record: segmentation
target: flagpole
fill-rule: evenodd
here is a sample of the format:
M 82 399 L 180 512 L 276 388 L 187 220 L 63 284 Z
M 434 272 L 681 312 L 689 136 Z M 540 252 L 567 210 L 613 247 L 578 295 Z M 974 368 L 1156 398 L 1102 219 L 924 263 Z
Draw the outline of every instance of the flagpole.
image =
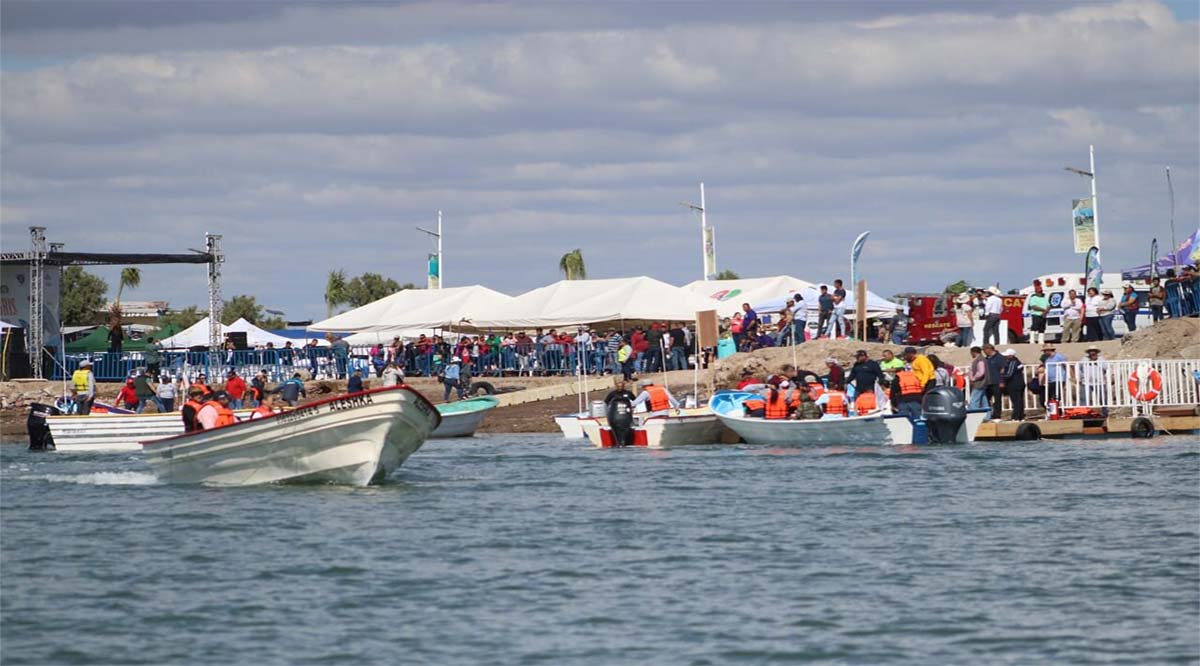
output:
M 1174 218 L 1175 206 L 1173 187 L 1170 175 L 1170 167 L 1166 166 L 1166 178 L 1168 186 L 1170 205 L 1171 250 L 1171 254 L 1173 259 L 1173 265 L 1178 273 L 1178 260 L 1176 251 L 1178 248 L 1175 230 Z
M 1095 165 L 1094 154 L 1094 145 L 1089 145 L 1090 173 L 1090 177 L 1092 204 L 1094 232 L 1094 243 L 1098 250 L 1100 249 L 1099 232 L 1099 221 Z

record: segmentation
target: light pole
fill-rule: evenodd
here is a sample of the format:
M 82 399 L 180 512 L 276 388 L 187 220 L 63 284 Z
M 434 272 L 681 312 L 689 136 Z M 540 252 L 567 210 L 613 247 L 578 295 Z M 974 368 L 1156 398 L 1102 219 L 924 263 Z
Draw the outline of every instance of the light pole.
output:
M 707 225 L 704 184 L 700 182 L 700 204 L 696 205 L 686 202 L 680 202 L 680 205 L 700 213 L 701 236 L 702 246 L 702 262 L 703 280 L 708 281 L 716 278 L 715 241 L 715 231 Z
M 1175 206 L 1173 187 L 1170 175 L 1170 169 L 1168 165 L 1166 168 L 1166 177 L 1168 188 L 1170 204 L 1171 251 L 1171 254 L 1176 271 L 1178 272 L 1178 260 L 1176 252 L 1177 248 L 1174 220 Z
M 1064 167 L 1065 170 L 1090 178 L 1091 190 L 1091 203 L 1093 219 L 1094 239 L 1094 244 L 1097 249 L 1100 250 L 1099 233 L 1099 220 L 1096 187 L 1094 153 L 1094 146 L 1089 144 L 1089 156 L 1090 170 L 1086 171 L 1068 166 Z
M 444 272 L 443 265 L 442 234 L 442 210 L 437 211 L 437 232 L 430 231 L 418 226 L 414 227 L 419 231 L 436 238 L 437 250 L 436 248 L 437 266 L 436 276 L 429 274 L 427 288 L 436 289 L 440 289 L 442 285 Z

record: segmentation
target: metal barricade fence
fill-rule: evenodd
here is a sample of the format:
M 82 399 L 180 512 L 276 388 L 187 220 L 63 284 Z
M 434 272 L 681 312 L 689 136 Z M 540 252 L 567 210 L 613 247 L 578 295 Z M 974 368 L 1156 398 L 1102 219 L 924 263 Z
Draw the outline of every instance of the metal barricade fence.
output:
M 603 372 L 621 373 L 615 354 L 608 351 L 606 344 L 550 344 L 534 343 L 470 349 L 467 354 L 472 376 L 479 377 L 550 375 L 572 376 L 582 371 L 592 374 Z M 382 347 L 378 354 L 372 355 L 373 346 L 358 346 L 351 349 L 351 371 L 355 368 L 362 369 L 364 376 L 379 376 L 388 361 L 395 361 L 407 376 L 436 376 L 441 372 L 456 348 L 451 346 L 450 354 L 435 353 L 431 348 L 421 352 L 411 349 L 400 350 L 398 358 L 389 347 Z M 682 362 L 651 350 L 633 360 L 634 370 L 638 372 L 660 371 L 665 363 L 672 368 L 686 363 L 686 353 Z

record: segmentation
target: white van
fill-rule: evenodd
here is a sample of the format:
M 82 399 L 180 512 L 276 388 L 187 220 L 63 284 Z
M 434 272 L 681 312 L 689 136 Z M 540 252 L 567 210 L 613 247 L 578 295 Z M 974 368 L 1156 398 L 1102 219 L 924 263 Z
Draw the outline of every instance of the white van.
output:
M 1061 341 L 1062 328 L 1061 323 L 1062 310 L 1061 304 L 1069 289 L 1074 289 L 1081 298 L 1086 298 L 1085 275 L 1081 273 L 1056 273 L 1038 277 L 1049 300 L 1050 308 L 1047 314 L 1046 336 L 1047 340 Z M 1131 282 L 1138 297 L 1140 305 L 1136 322 L 1138 329 L 1152 325 L 1152 314 L 1147 303 L 1148 284 L 1144 282 Z M 1100 289 L 1111 291 L 1119 305 L 1124 292 L 1124 283 L 1116 273 L 1103 275 Z M 1121 336 L 1128 332 L 1123 315 L 1119 309 L 1113 317 L 1113 328 L 1116 335 Z M 1034 292 L 1031 280 L 1029 285 L 1019 290 L 1021 295 L 1028 295 Z M 1024 316 L 1025 330 L 1028 331 L 1031 324 L 1031 317 L 1027 312 Z

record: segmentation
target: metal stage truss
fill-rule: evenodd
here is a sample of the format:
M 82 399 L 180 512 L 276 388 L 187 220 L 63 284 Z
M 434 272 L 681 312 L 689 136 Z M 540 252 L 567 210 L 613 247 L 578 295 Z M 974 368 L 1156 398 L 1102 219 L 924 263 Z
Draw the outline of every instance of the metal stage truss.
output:
M 220 315 L 222 307 L 220 279 L 224 257 L 220 249 L 221 234 L 206 234 L 206 250 L 183 254 L 155 253 L 100 253 L 64 252 L 62 243 L 47 243 L 44 227 L 30 227 L 31 252 L 0 252 L 0 264 L 25 264 L 29 266 L 30 319 L 27 334 L 27 346 L 33 378 L 42 379 L 44 374 L 40 356 L 45 345 L 44 330 L 46 301 L 45 292 L 46 269 L 74 265 L 142 265 L 165 264 L 208 264 L 208 278 L 210 330 L 209 335 L 210 351 L 218 354 L 221 341 Z

